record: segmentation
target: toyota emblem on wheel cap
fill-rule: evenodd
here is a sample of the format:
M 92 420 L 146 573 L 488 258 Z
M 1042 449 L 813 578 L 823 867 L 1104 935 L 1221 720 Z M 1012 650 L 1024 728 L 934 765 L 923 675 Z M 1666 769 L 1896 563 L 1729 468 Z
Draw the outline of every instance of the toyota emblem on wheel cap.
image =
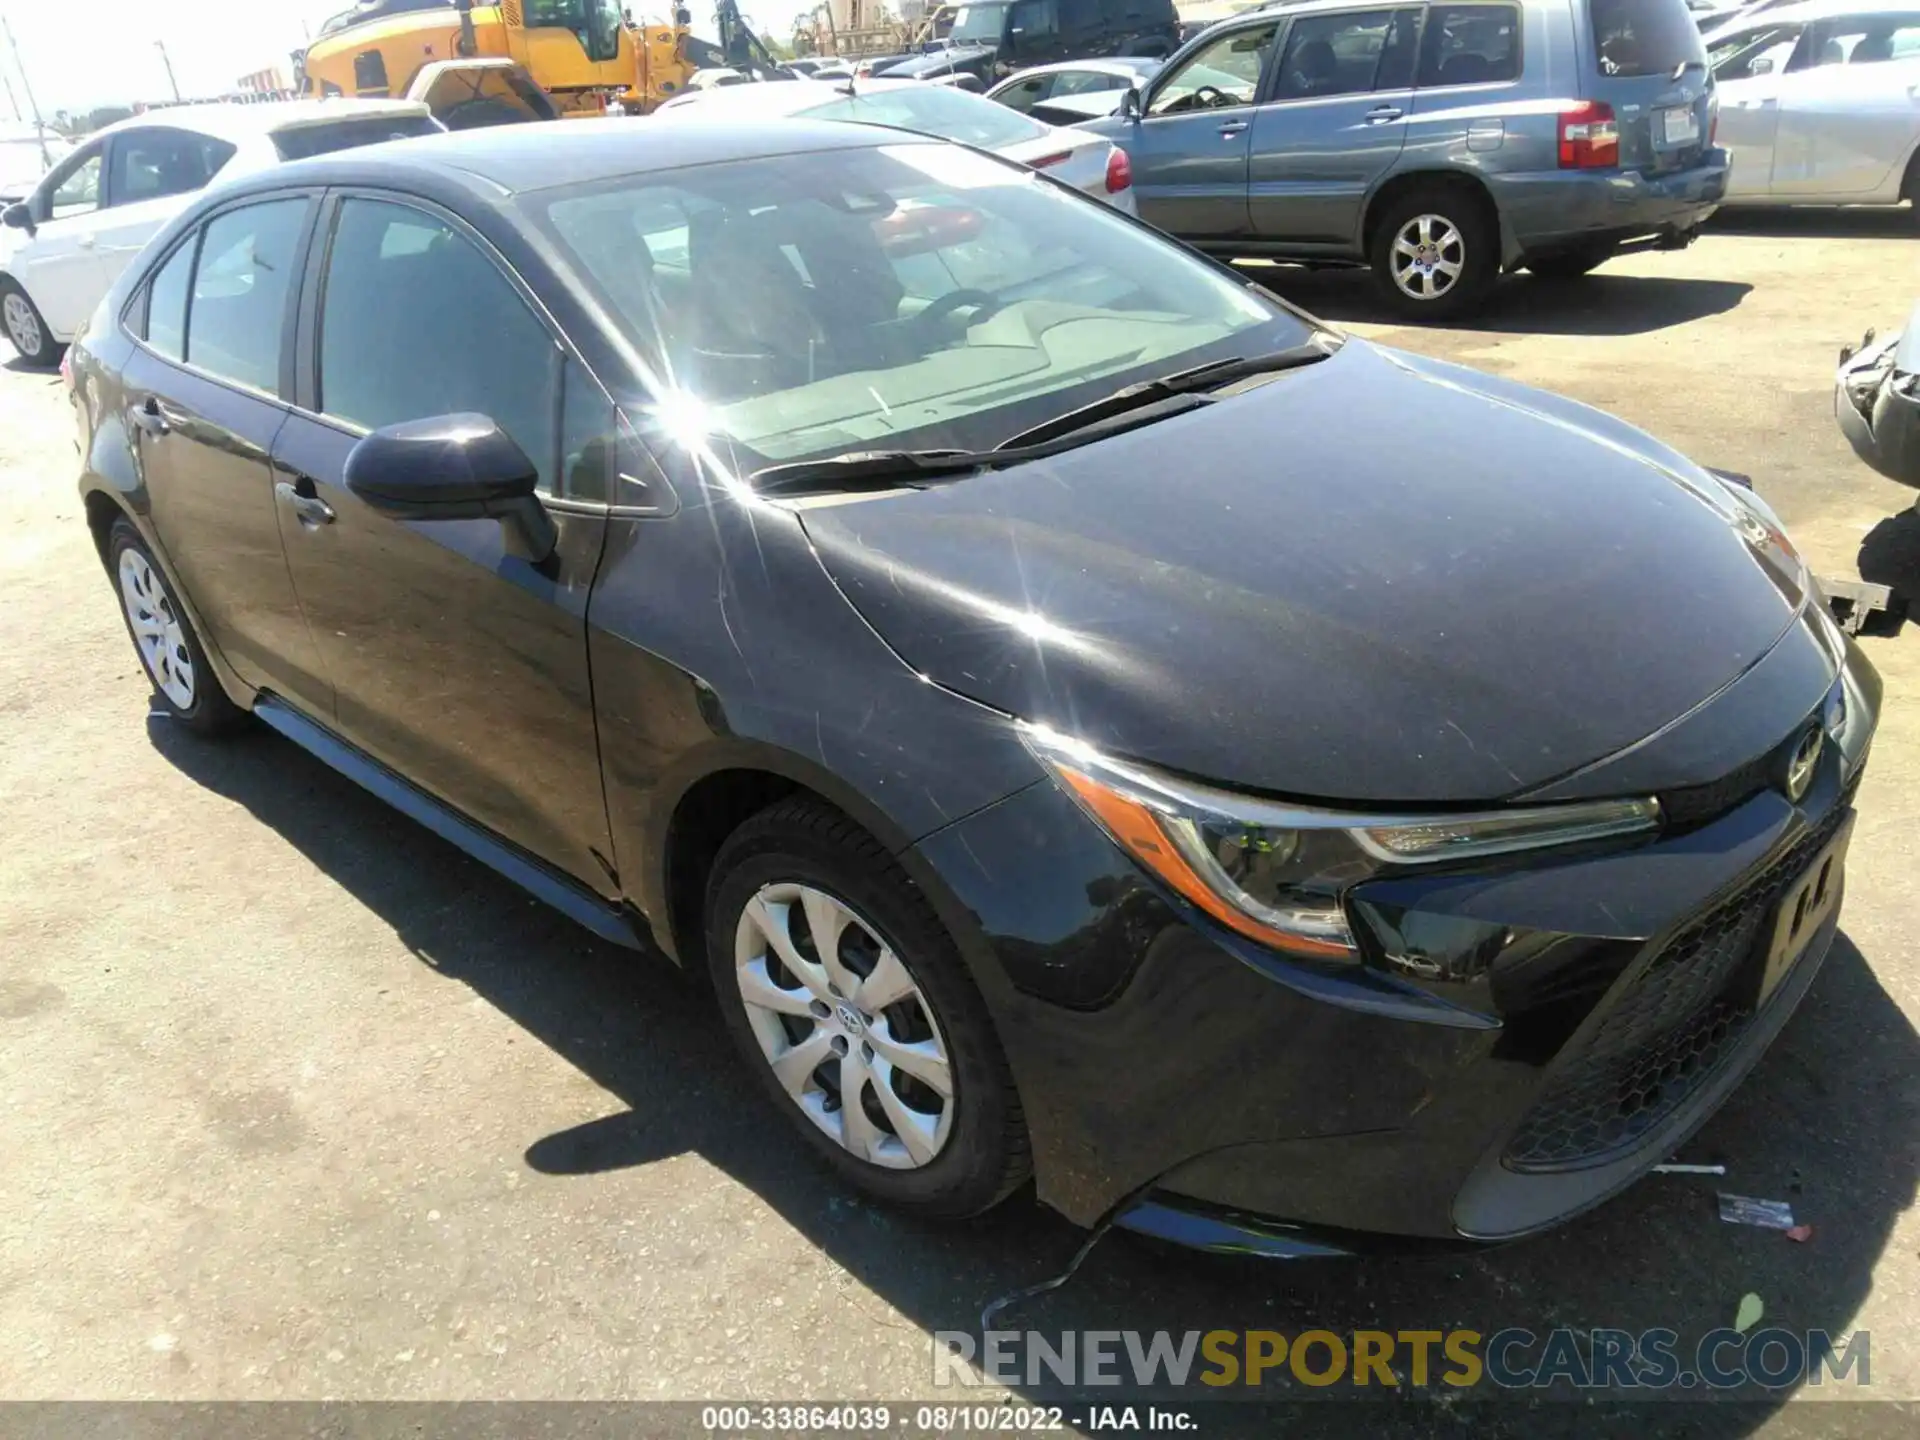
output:
M 1797 744 L 1788 762 L 1785 774 L 1785 793 L 1791 801 L 1798 802 L 1805 794 L 1811 782 L 1823 745 L 1823 734 L 1818 724 L 1808 727 Z

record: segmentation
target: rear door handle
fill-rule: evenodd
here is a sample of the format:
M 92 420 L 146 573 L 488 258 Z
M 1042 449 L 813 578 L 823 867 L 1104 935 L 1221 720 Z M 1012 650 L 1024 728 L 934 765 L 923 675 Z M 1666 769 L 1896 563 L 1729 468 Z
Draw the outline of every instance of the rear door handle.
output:
M 1377 124 L 1390 122 L 1402 118 L 1404 113 L 1402 109 L 1391 105 L 1381 105 L 1366 113 L 1365 119 L 1368 124 Z
M 166 436 L 179 419 L 171 413 L 155 398 L 149 397 L 134 410 L 131 417 L 135 427 L 144 433 L 156 436 Z
M 1223 138 L 1232 138 L 1241 134 L 1248 128 L 1248 122 L 1244 120 L 1235 120 L 1222 123 L 1219 129 L 1219 135 Z
M 335 511 L 315 494 L 303 493 L 302 487 L 311 487 L 312 482 L 303 478 L 300 482 L 282 481 L 275 483 L 276 500 L 291 507 L 302 527 L 311 529 L 335 521 Z

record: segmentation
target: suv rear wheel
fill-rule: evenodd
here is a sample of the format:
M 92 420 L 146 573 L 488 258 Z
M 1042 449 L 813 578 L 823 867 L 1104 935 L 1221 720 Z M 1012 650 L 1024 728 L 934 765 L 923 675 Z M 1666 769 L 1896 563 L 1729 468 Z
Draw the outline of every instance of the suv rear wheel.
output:
M 1497 230 L 1483 203 L 1469 189 L 1457 184 L 1422 184 L 1388 201 L 1374 229 L 1370 259 L 1376 281 L 1389 307 L 1407 319 L 1434 320 L 1455 317 L 1476 307 L 1497 277 L 1500 263 Z

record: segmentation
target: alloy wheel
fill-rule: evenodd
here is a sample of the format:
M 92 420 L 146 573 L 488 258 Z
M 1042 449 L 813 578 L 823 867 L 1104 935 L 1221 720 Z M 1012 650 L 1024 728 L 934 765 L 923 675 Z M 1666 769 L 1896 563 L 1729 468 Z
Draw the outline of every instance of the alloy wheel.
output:
M 0 304 L 0 314 L 10 339 L 22 356 L 30 357 L 39 355 L 44 345 L 40 322 L 31 303 L 22 293 L 14 292 L 7 294 Z
M 123 603 L 141 658 L 157 688 L 178 710 L 191 710 L 195 699 L 195 673 L 184 630 L 163 582 L 150 561 L 136 549 L 123 549 L 117 568 Z
M 1459 229 L 1444 216 L 1427 212 L 1408 220 L 1396 234 L 1389 258 L 1390 272 L 1398 290 L 1417 301 L 1434 301 L 1452 290 L 1466 265 L 1465 241 Z
M 783 1090 L 814 1125 L 858 1159 L 890 1169 L 917 1169 L 939 1156 L 951 1132 L 956 1103 L 946 1044 L 929 1003 L 907 966 L 866 919 L 836 897 L 807 884 L 775 883 L 762 886 L 744 907 L 736 928 L 734 972 L 750 1028 Z

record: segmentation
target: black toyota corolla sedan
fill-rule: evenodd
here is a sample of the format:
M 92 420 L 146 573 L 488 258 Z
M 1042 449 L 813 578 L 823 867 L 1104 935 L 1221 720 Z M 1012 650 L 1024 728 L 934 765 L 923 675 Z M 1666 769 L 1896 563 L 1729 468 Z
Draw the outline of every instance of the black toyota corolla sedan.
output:
M 709 977 L 723 1020 L 794 1132 L 858 1187 L 928 1215 L 978 1212 L 1026 1180 L 1064 1214 L 1220 1248 L 1324 1254 L 1373 1234 L 1488 1241 L 1532 1232 L 1602 1200 L 1671 1152 L 1745 1074 L 1806 991 L 1834 935 L 1854 792 L 1877 714 L 1879 680 L 1828 619 L 1799 555 L 1760 499 L 1605 415 L 1511 383 L 1345 338 L 1128 218 L 986 154 L 892 131 L 831 125 L 661 127 L 617 121 L 465 132 L 291 165 L 206 195 L 129 269 L 72 354 L 87 519 L 162 707 L 207 736 L 253 716 L 599 934 Z

